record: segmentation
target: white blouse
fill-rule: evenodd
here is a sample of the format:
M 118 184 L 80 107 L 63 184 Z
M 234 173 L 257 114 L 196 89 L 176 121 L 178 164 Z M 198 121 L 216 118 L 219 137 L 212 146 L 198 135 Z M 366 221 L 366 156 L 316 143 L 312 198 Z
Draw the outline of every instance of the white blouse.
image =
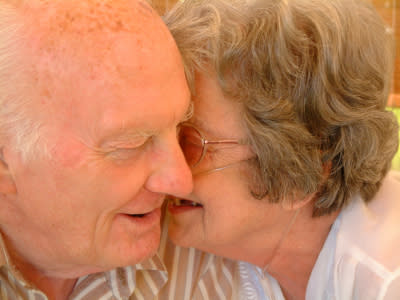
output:
M 400 183 L 392 172 L 385 178 L 381 188 L 372 201 L 366 205 L 359 195 L 340 214 L 334 223 L 317 260 L 308 283 L 306 294 L 306 300 L 400 300 Z M 239 262 L 234 285 L 236 299 L 243 300 L 285 300 L 277 281 L 267 274 L 263 275 L 260 268 L 245 262 Z

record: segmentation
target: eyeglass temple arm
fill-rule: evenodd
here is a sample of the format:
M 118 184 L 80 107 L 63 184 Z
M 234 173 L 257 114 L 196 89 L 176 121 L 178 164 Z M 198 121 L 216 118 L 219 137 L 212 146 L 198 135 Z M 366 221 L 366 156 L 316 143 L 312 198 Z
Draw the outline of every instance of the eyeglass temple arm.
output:
M 239 144 L 241 143 L 237 140 L 227 140 L 211 141 L 206 140 L 205 139 L 204 144 Z

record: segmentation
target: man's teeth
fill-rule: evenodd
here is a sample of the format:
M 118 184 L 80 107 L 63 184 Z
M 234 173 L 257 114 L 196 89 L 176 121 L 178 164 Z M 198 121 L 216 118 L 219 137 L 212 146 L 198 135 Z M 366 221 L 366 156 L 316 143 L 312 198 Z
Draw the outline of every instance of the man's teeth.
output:
M 175 198 L 174 200 L 173 198 L 173 202 L 175 206 L 194 206 L 192 207 L 202 206 L 201 204 L 188 200 L 183 199 L 179 199 Z

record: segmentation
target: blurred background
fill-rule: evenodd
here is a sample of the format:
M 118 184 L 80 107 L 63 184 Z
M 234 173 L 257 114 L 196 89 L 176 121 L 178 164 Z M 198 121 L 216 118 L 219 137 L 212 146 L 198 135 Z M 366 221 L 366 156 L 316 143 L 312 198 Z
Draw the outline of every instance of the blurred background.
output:
M 393 35 L 395 39 L 396 55 L 392 88 L 388 101 L 387 109 L 393 111 L 397 116 L 400 124 L 400 0 L 370 0 L 387 24 L 387 33 Z M 160 15 L 162 15 L 167 11 L 178 1 L 183 1 L 181 0 L 152 0 L 153 5 Z M 392 168 L 400 171 L 400 148 L 393 161 Z

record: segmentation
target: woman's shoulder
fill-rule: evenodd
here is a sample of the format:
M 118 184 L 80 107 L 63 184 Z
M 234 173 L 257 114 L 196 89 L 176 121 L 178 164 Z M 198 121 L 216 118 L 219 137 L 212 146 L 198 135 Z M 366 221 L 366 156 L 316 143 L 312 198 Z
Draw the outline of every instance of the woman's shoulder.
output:
M 379 191 L 371 202 L 366 204 L 358 195 L 354 200 L 338 217 L 338 229 L 335 256 L 333 267 L 333 273 L 339 299 L 399 299 L 400 294 L 400 182 L 394 173 L 390 172 L 385 178 Z M 393 293 L 394 290 L 397 298 L 393 298 L 387 293 Z M 351 292 L 352 296 L 348 298 L 344 295 Z
M 394 247 L 400 245 L 400 180 L 396 179 L 395 173 L 390 172 L 383 181 L 381 187 L 376 195 L 369 203 L 365 203 L 359 195 L 354 198 L 350 205 L 343 210 L 338 218 L 339 223 L 338 240 L 343 243 L 344 251 L 352 249 L 357 249 L 366 255 L 383 263 L 389 269 L 396 268 L 400 263 L 400 251 Z M 393 259 L 394 266 L 390 266 Z

